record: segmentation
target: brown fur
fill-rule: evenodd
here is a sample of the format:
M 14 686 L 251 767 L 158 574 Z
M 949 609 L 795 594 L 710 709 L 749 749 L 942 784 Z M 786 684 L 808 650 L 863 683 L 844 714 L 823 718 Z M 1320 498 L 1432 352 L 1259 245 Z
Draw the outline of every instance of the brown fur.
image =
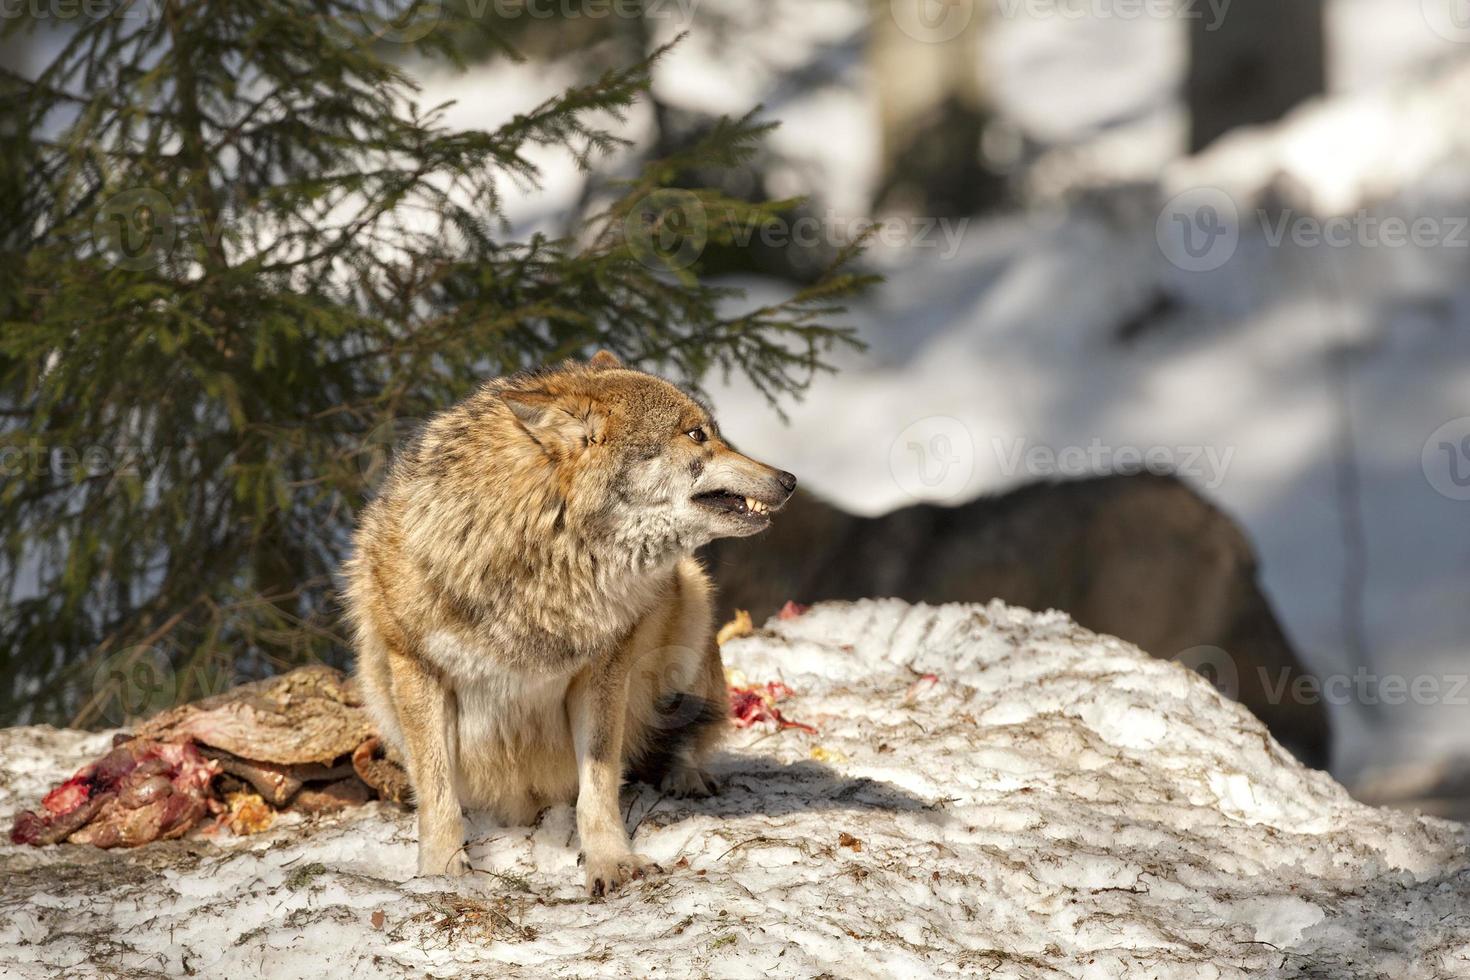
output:
M 1262 719 L 1281 742 L 1311 766 L 1326 767 L 1330 748 L 1329 721 L 1322 703 L 1298 703 L 1290 697 L 1291 684 L 1306 674 L 1258 584 L 1255 556 L 1245 536 L 1226 515 L 1177 478 L 1142 474 L 1026 486 L 1000 497 L 983 498 L 955 507 L 916 505 L 874 518 L 852 516 L 807 494 L 795 495 L 780 523 L 736 554 L 717 542 L 705 554 L 720 590 L 722 618 L 743 607 L 761 620 L 790 598 L 801 602 L 883 596 L 935 603 L 1001 600 L 1028 608 L 1065 610 L 1082 626 L 1128 640 L 1158 658 L 1180 658 L 1211 671 L 1220 667 L 1221 656 L 1198 647 L 1218 647 L 1230 660 L 1222 686 Z M 1284 672 L 1287 680 L 1282 698 L 1271 695 Z
M 657 757 L 663 786 L 675 792 L 707 792 L 712 784 L 702 765 L 728 715 L 723 669 L 712 636 L 710 583 L 692 552 L 715 537 L 752 534 L 789 495 L 795 478 L 740 455 L 723 442 L 705 408 L 675 386 L 600 354 L 588 364 L 493 381 L 434 420 L 396 467 L 381 495 L 363 514 L 347 571 L 346 601 L 358 645 L 358 674 L 366 702 L 389 743 L 405 759 L 419 808 L 420 874 L 464 872 L 462 806 L 488 810 L 504 822 L 529 823 L 545 805 L 575 802 L 589 891 L 598 895 L 653 867 L 632 851 L 617 805 L 622 776 Z M 730 509 L 738 498 L 760 501 L 755 511 Z M 713 507 L 707 495 L 716 491 L 736 495 Z

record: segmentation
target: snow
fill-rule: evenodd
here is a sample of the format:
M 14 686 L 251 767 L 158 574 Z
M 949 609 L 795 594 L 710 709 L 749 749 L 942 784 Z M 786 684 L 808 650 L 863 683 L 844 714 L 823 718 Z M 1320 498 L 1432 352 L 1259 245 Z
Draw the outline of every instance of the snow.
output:
M 782 679 L 797 692 L 780 706 L 789 718 L 817 725 L 818 735 L 753 728 L 735 733 L 716 767 L 727 789 L 712 801 L 675 801 L 638 786 L 624 796 L 637 847 L 672 871 L 603 902 L 583 899 L 570 808 L 550 809 L 534 827 L 496 828 L 474 820 L 470 856 L 479 873 L 464 879 L 415 879 L 412 814 L 380 804 L 312 824 L 286 823 L 253 838 L 162 843 L 129 852 L 0 846 L 0 972 L 8 977 L 197 976 L 343 976 L 954 976 L 1115 978 L 1470 977 L 1470 843 L 1462 825 L 1358 804 L 1326 774 L 1302 769 L 1250 715 L 1191 672 L 1074 625 L 1065 616 L 990 605 L 923 607 L 889 600 L 825 604 L 725 646 L 726 662 L 755 682 Z M 0 814 L 8 815 L 107 745 L 108 735 L 24 728 L 0 731 Z

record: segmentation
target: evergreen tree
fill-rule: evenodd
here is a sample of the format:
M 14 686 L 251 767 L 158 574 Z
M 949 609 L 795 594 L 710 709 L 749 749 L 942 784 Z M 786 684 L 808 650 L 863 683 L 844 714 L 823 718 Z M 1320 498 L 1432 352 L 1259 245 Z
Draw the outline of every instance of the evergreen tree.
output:
M 784 302 L 750 308 L 733 289 L 700 276 L 702 244 L 730 245 L 733 231 L 790 208 L 789 200 L 750 205 L 712 190 L 667 188 L 680 173 L 746 160 L 766 128 L 747 119 L 723 121 L 680 155 L 650 163 L 572 236 L 505 241 L 504 196 L 535 188 L 532 147 L 562 147 L 586 167 L 623 144 L 613 128 L 648 85 L 654 57 L 572 89 L 492 131 L 450 131 L 379 41 L 416 35 L 427 10 L 437 19 L 415 44 L 420 53 L 459 62 L 465 35 L 437 3 L 416 1 L 390 20 L 349 0 L 132 0 L 108 17 L 80 23 L 38 78 L 3 74 L 4 226 L 0 231 L 0 537 L 0 649 L 4 650 L 1 718 L 97 723 L 206 693 L 238 678 L 314 658 L 343 662 L 333 580 L 353 519 L 401 426 L 463 396 L 482 378 L 606 347 L 631 362 L 696 383 L 712 369 L 743 372 L 772 399 L 801 389 L 847 332 L 828 323 L 841 297 L 865 281 L 839 264 Z

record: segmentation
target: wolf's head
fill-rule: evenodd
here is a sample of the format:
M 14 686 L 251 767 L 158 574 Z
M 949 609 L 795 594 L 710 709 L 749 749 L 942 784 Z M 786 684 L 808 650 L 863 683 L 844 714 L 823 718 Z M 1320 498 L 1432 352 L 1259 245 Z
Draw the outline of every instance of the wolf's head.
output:
M 796 476 L 740 454 L 723 439 L 708 408 L 680 388 L 656 376 L 624 367 L 616 357 L 604 351 L 585 364 L 572 364 L 551 372 L 510 380 L 496 392 L 526 435 L 547 458 L 571 520 L 646 554 L 672 550 L 687 553 L 715 538 L 750 535 L 763 530 L 796 489 Z

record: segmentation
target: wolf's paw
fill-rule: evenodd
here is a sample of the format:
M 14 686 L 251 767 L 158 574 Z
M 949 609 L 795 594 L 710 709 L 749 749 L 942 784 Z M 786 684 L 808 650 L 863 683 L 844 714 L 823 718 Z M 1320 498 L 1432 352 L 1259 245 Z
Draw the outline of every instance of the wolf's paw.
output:
M 452 877 L 460 877 L 465 875 L 471 870 L 471 866 L 462 848 L 446 855 L 428 852 L 420 848 L 418 872 L 420 876 L 431 876 L 446 875 Z
M 628 882 L 648 875 L 662 873 L 662 868 L 651 860 L 641 855 L 630 853 L 620 853 L 602 857 L 586 856 L 585 880 L 587 894 L 591 897 L 604 897 Z
M 708 772 L 697 767 L 677 767 L 666 774 L 661 783 L 660 788 L 663 792 L 680 798 L 695 797 L 700 798 L 712 796 L 720 790 L 719 781 Z

